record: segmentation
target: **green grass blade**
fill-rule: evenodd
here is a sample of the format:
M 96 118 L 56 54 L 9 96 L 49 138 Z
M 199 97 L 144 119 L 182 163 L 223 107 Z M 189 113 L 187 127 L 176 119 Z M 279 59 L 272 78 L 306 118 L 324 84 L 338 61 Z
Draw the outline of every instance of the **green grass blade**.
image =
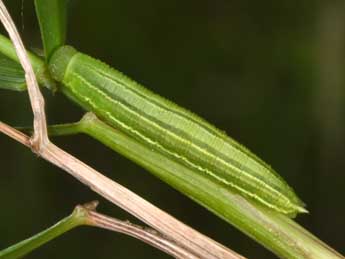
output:
M 32 65 L 39 84 L 53 91 L 57 90 L 56 89 L 56 84 L 54 80 L 52 79 L 48 70 L 46 64 L 41 58 L 37 56 L 32 53 L 28 52 L 28 56 Z M 20 67 L 20 64 L 14 48 L 12 42 L 6 37 L 0 34 L 0 53 L 4 56 L 18 64 Z
M 63 219 L 51 227 L 41 232 L 30 238 L 24 240 L 1 251 L 0 252 L 0 258 L 5 259 L 12 259 L 21 258 L 41 246 L 57 237 L 74 228 L 75 227 L 85 224 L 86 217 L 85 210 L 81 207 L 77 206 L 71 215 Z
M 21 91 L 26 90 L 25 76 L 22 67 L 16 62 L 12 60 L 0 53 L 0 88 L 3 89 L 13 90 L 17 91 Z
M 66 25 L 67 21 L 66 14 L 66 9 L 67 0 L 35 0 L 35 5 L 37 17 L 39 22 L 44 49 L 46 60 L 48 60 L 55 49 L 61 46 L 65 43 L 66 33 Z

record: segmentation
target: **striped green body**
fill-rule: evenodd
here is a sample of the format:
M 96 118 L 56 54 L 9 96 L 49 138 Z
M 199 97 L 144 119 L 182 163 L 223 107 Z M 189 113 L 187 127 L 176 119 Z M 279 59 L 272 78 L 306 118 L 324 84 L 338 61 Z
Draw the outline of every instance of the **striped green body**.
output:
M 283 179 L 273 171 L 270 167 L 241 145 L 201 118 L 181 107 L 153 93 L 112 68 L 101 62 L 77 51 L 71 47 L 63 46 L 55 52 L 49 64 L 51 73 L 56 80 L 62 83 L 62 91 L 87 110 L 93 112 L 104 121 L 115 128 L 119 129 L 136 140 L 143 143 L 152 149 L 190 168 L 228 188 L 265 206 L 289 216 L 294 216 L 300 212 L 306 212 L 302 203 Z

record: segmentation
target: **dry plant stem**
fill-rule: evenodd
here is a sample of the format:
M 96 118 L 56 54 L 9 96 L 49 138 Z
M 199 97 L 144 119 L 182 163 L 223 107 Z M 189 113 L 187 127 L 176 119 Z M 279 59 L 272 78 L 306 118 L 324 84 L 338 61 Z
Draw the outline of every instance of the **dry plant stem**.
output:
M 170 241 L 171 240 L 166 239 L 157 232 L 151 229 L 145 229 L 140 226 L 134 225 L 130 223 L 111 218 L 95 212 L 89 212 L 89 220 L 93 221 L 93 225 L 102 228 L 117 232 L 123 233 L 138 239 L 168 254 L 169 254 L 175 258 L 186 259 L 198 259 L 198 257 L 175 245 L 175 243 Z
M 171 241 L 167 239 L 162 236 L 157 232 L 152 229 L 145 229 L 139 226 L 126 222 L 111 218 L 96 212 L 89 212 L 89 218 L 93 223 L 92 225 L 102 228 L 117 232 L 123 233 L 138 239 L 176 258 L 185 259 L 198 259 L 198 257 L 181 248 Z
M 0 17 L 1 21 L 5 27 L 13 43 L 18 57 L 21 64 L 25 72 L 25 76 L 26 80 L 31 104 L 34 116 L 34 133 L 32 139 L 32 143 L 31 148 L 36 152 L 49 142 L 47 134 L 46 119 L 44 108 L 44 100 L 42 95 L 39 89 L 37 81 L 23 44 L 14 23 L 9 14 L 2 0 L 0 0 Z
M 86 221 L 85 219 L 87 225 L 93 226 L 128 235 L 140 240 L 176 258 L 181 259 L 198 259 L 198 257 L 185 250 L 180 247 L 174 242 L 166 238 L 156 231 L 152 229 L 133 224 L 127 221 L 122 221 L 96 212 L 95 209 L 99 202 L 92 202 L 90 208 L 88 204 L 81 206 L 82 205 L 76 206 L 85 210 L 86 214 Z
M 39 155 L 43 158 L 56 165 L 69 173 L 83 183 L 99 194 L 143 221 L 161 233 L 168 238 L 174 241 L 178 246 L 194 255 L 198 258 L 217 259 L 223 258 L 236 259 L 245 258 L 182 223 L 129 190 L 106 177 L 71 155 L 60 149 L 60 148 L 49 142 L 46 146 L 39 151 Z M 0 131 L 23 144 L 30 147 L 29 137 L 4 123 L 0 122 Z

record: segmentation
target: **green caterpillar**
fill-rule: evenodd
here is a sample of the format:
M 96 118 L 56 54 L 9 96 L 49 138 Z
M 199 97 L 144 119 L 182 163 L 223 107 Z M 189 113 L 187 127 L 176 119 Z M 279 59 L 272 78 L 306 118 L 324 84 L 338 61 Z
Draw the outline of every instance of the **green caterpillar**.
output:
M 49 69 L 54 79 L 62 83 L 61 90 L 70 98 L 79 104 L 85 109 L 93 112 L 106 123 L 120 130 L 137 141 L 181 164 L 246 197 L 274 210 L 292 217 L 299 213 L 307 212 L 303 203 L 283 179 L 269 166 L 244 147 L 201 118 L 185 109 L 155 94 L 107 65 L 68 46 L 62 46 L 52 56 L 49 63 Z

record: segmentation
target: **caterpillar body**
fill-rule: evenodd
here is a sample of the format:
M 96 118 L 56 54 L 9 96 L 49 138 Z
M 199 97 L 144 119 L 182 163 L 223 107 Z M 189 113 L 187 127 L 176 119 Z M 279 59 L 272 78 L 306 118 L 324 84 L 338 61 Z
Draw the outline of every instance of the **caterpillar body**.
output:
M 85 109 L 93 112 L 106 123 L 120 130 L 132 138 L 146 145 L 152 149 L 192 169 L 237 193 L 273 210 L 293 217 L 298 213 L 307 212 L 303 203 L 285 181 L 269 166 L 244 147 L 198 116 L 150 91 L 109 66 L 87 55 L 81 53 L 69 46 L 64 46 L 56 50 L 49 61 L 49 68 L 53 78 L 60 82 L 62 91 Z

